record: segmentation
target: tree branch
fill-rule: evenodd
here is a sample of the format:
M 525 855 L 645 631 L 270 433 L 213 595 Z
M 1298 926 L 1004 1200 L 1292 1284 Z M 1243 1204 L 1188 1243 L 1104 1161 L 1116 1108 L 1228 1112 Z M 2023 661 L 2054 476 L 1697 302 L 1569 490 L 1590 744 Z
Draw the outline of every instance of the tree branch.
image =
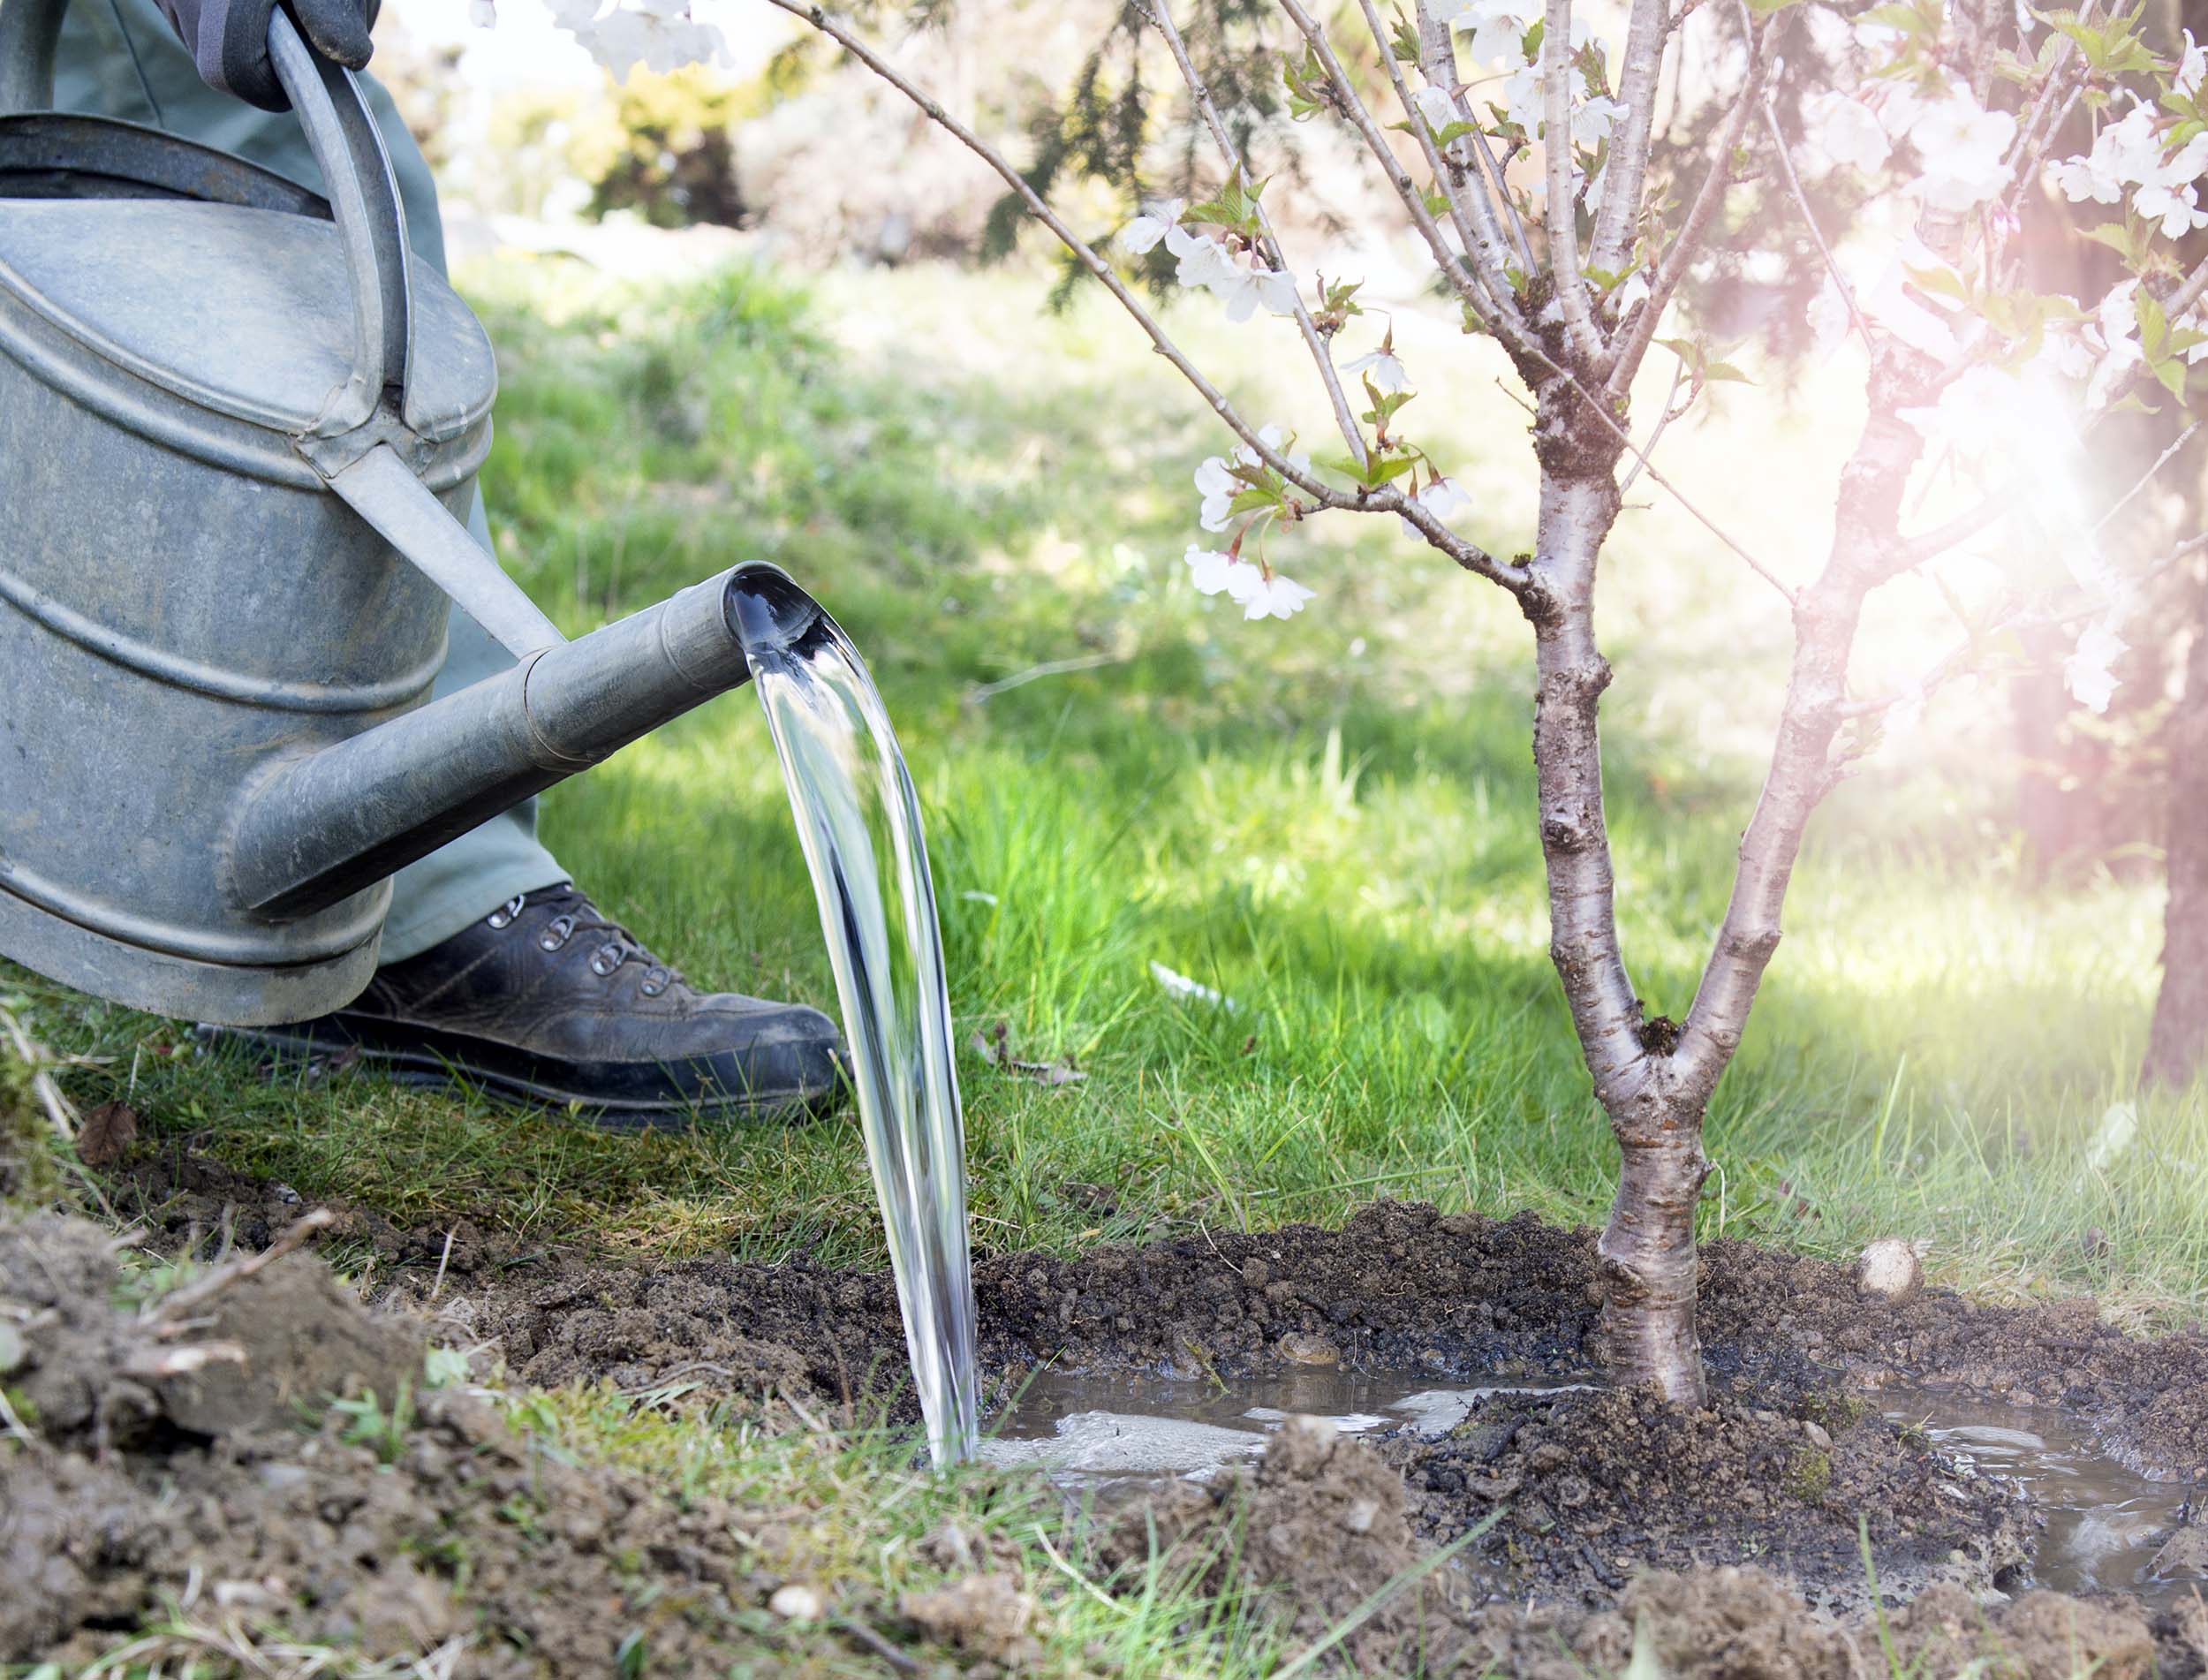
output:
M 1849 666 L 1864 597 L 1888 577 L 1904 490 L 1924 446 L 1922 436 L 1894 415 L 1924 395 L 1920 383 L 1903 374 L 1902 353 L 1888 348 L 1873 356 L 1870 415 L 1841 477 L 1834 541 L 1825 568 L 1796 605 L 1796 647 L 1787 694 L 1763 790 L 1741 844 L 1733 892 L 1669 1065 L 1682 1094 L 1706 1101 L 1738 1047 L 1757 989 L 1781 937 L 1781 911 L 1809 818 L 1832 786 L 1831 745 L 1844 716 Z
M 1749 33 L 1750 65 L 1743 85 L 1718 138 L 1717 148 L 1686 220 L 1651 284 L 1651 291 L 1629 323 L 1622 324 L 1614 349 L 1614 359 L 1607 382 L 1612 396 L 1624 397 L 1658 328 L 1661 316 L 1698 251 L 1704 233 L 1720 204 L 1731 179 L 1733 154 L 1740 145 L 1750 116 L 1760 101 L 1769 66 L 1766 33 L 1768 24 L 1751 22 Z
M 1546 215 L 1552 283 L 1561 310 L 1566 338 L 1584 367 L 1594 368 L 1602 356 L 1605 343 L 1594 326 L 1579 261 L 1570 120 L 1572 66 L 1569 37 L 1571 0 L 1546 0 L 1545 31 L 1541 49 L 1545 103 L 1544 140 L 1547 184 Z
M 1510 344 L 1521 344 L 1529 338 L 1507 284 L 1500 295 L 1492 289 L 1470 256 L 1452 251 L 1412 178 L 1396 159 L 1379 125 L 1361 99 L 1322 28 L 1299 0 L 1280 0 L 1282 8 L 1318 56 L 1335 94 L 1434 257 L 1438 267 L 1462 299 Z M 1432 151 L 1414 108 L 1409 111 L 1431 160 Z M 1401 78 L 1395 76 L 1398 92 L 1402 92 Z
M 1627 114 L 1614 136 L 1605 170 L 1603 205 L 1595 223 L 1588 261 L 1595 269 L 1612 274 L 1622 272 L 1637 225 L 1647 161 L 1652 142 L 1652 130 L 1656 87 L 1667 41 L 1665 0 L 1632 0 L 1617 95 Z
M 1142 5 L 1138 5 L 1158 28 L 1168 45 L 1198 111 L 1210 131 L 1226 163 L 1247 185 L 1250 173 L 1189 55 L 1167 4 Z M 1367 446 L 1342 385 L 1327 341 L 1320 336 L 1298 288 L 1295 300 L 1295 320 L 1325 385 L 1338 428 L 1360 468 L 1368 462 Z M 1267 213 L 1260 201 L 1256 207 L 1264 254 L 1274 270 L 1290 272 Z
M 1112 267 L 1076 234 L 1008 161 L 820 7 L 800 0 L 769 0 L 771 4 L 826 35 L 895 88 L 991 168 L 1089 272 L 1100 282 L 1141 328 L 1154 347 L 1200 395 L 1210 408 L 1268 468 L 1305 493 L 1317 507 L 1334 510 L 1398 513 L 1430 543 L 1463 567 L 1516 594 L 1528 585 L 1524 569 L 1500 561 L 1452 531 L 1419 502 L 1393 488 L 1339 490 L 1290 462 L 1282 451 L 1264 441 L 1226 397 L 1198 369 L 1137 299 Z
M 1426 0 L 1418 0 L 1421 72 L 1428 85 L 1442 90 L 1457 118 L 1471 125 L 1476 160 L 1472 166 L 1474 202 L 1478 225 L 1496 246 L 1502 242 L 1493 203 L 1498 197 L 1514 234 L 1525 274 L 1531 275 L 1535 267 L 1531 247 L 1501 172 L 1487 147 L 1486 138 L 1459 87 L 1451 24 L 1435 16 Z M 1490 253 L 1490 286 L 1509 282 L 1502 260 Z M 1453 166 L 1443 191 L 1451 194 L 1463 178 Z
M 1783 178 L 1847 309 L 1851 322 L 1863 338 L 1866 350 L 1873 349 L 1871 331 L 1857 306 L 1852 288 L 1819 227 L 1793 163 L 1778 117 L 1773 91 L 1766 87 L 1761 110 L 1780 163 Z

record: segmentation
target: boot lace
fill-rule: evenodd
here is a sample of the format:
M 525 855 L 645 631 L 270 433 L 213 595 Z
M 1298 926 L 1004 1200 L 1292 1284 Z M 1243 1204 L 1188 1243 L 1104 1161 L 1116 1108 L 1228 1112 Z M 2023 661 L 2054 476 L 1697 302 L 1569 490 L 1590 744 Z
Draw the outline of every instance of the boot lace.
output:
M 588 965 L 593 974 L 602 980 L 610 979 L 632 959 L 647 966 L 639 989 L 647 997 L 657 997 L 684 980 L 679 971 L 657 958 L 626 927 L 608 918 L 585 896 L 570 889 L 560 895 L 568 904 L 537 935 L 537 944 L 546 952 L 556 952 L 578 935 L 600 939 Z M 487 919 L 492 928 L 510 927 L 527 903 L 528 894 L 518 896 Z

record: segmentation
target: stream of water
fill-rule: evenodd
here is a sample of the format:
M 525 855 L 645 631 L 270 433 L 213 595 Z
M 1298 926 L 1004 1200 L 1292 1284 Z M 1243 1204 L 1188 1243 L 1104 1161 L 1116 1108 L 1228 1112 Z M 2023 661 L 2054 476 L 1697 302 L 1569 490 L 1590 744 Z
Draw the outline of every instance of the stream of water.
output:
M 922 829 L 911 782 L 880 697 L 857 650 L 823 610 L 777 570 L 760 565 L 740 573 L 730 595 L 737 628 L 775 745 L 817 898 L 837 988 L 866 1153 L 879 1199 L 931 1455 L 938 1467 L 971 1457 L 978 1433 L 975 1331 L 964 1178 L 964 1135 L 939 924 Z

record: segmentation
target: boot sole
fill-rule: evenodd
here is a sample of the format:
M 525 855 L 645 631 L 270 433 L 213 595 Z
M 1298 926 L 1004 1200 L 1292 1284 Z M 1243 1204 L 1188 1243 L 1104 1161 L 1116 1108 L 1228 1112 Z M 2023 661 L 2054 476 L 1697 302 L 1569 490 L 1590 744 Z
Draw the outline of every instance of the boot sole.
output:
M 545 1078 L 534 1070 L 494 1065 L 477 1053 L 481 1041 L 445 1038 L 443 1048 L 384 1045 L 352 1031 L 324 1036 L 277 1027 L 249 1028 L 200 1026 L 196 1033 L 204 1047 L 234 1046 L 253 1052 L 273 1065 L 304 1067 L 315 1060 L 356 1051 L 361 1065 L 401 1086 L 481 1090 L 526 1108 L 555 1113 L 576 1112 L 606 1130 L 639 1132 L 668 1120 L 790 1120 L 824 1116 L 842 1108 L 848 1094 L 847 1075 L 824 1089 L 730 1094 L 718 1089 L 692 1095 L 625 1098 L 586 1092 Z M 419 1029 L 416 1037 L 432 1041 L 442 1037 L 431 1029 Z M 836 1058 L 839 1073 L 844 1065 L 840 1051 Z M 515 1051 L 517 1060 L 534 1060 Z

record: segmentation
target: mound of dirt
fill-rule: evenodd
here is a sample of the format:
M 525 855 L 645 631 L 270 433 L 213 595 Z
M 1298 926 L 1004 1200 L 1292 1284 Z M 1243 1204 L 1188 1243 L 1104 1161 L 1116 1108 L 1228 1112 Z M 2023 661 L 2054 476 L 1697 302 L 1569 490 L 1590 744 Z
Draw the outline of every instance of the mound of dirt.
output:
M 2135 1608 L 2038 1592 L 1988 1608 L 1955 1585 L 1935 1586 L 1902 1608 L 1840 1619 L 1810 1608 L 1760 1569 L 1725 1568 L 1644 1576 L 1630 1585 L 1611 1606 L 1597 1611 L 1490 1609 L 1479 1617 L 1471 1648 L 1488 1671 L 1526 1680 L 1586 1680 L 1590 1675 L 1624 1675 L 1636 1659 L 1672 1680 L 1864 1680 L 1872 1675 L 1916 1675 L 1928 1680 L 2076 1680 L 2089 1673 L 2097 1680 L 2180 1680 L 2200 1673 L 2201 1649 L 2192 1631 L 2169 1617 L 2151 1627 Z
M 0 1231 L 0 1354 L 15 1440 L 0 1440 L 0 1663 L 53 1661 L 72 1672 L 173 1604 L 178 1625 L 140 1654 L 155 1667 L 219 1654 L 209 1646 L 243 1630 L 399 1661 L 463 1645 L 470 1676 L 609 1674 L 624 1646 L 662 1673 L 730 1672 L 737 1661 L 775 1660 L 777 1618 L 760 1610 L 785 1585 L 790 1513 L 741 1511 L 711 1497 L 675 1498 L 641 1477 L 575 1464 L 556 1448 L 510 1430 L 491 1407 L 459 1391 L 421 1390 L 423 1338 L 417 1326 L 367 1310 L 309 1255 L 238 1261 L 135 1306 L 114 1245 L 91 1225 L 49 1217 Z M 332 1395 L 362 1396 L 350 1409 L 329 1404 Z
M 1605 1603 L 1642 1570 L 1760 1561 L 1830 1609 L 1850 1608 L 1865 1596 L 1858 1521 L 1866 1527 L 1882 1584 L 1909 1593 L 1942 1580 L 1983 1587 L 2023 1573 L 2030 1531 L 2025 1508 L 1988 1480 L 1957 1476 L 1954 1466 L 1870 1411 L 1836 1429 L 1720 1398 L 1704 1412 L 1686 1413 L 1645 1393 L 1609 1392 L 1495 1395 L 1477 1404 L 1465 1421 L 1440 1438 L 1398 1434 L 1381 1449 L 1417 1495 L 1417 1527 L 1444 1542 L 1488 1517 L 1502 1518 L 1480 1539 L 1479 1552 L 1518 1594 Z
M 1352 1629 L 1338 1647 L 1351 1671 L 1361 1674 L 1448 1673 L 1463 1642 L 1464 1605 L 1449 1575 L 1431 1570 L 1412 1577 L 1422 1555 L 1407 1518 L 1404 1481 L 1370 1447 L 1342 1434 L 1323 1419 L 1291 1418 L 1271 1440 L 1255 1471 L 1237 1469 L 1206 1484 L 1176 1481 L 1123 1494 L 1097 1541 L 1100 1559 L 1108 1569 L 1141 1570 L 1155 1554 L 1176 1578 L 1193 1580 L 1206 1598 L 1217 1598 L 1235 1578 L 1266 1593 L 1259 1613 L 1280 1619 L 1301 1646 L 1324 1639 L 1390 1585 L 1398 1584 L 1376 1611 Z

